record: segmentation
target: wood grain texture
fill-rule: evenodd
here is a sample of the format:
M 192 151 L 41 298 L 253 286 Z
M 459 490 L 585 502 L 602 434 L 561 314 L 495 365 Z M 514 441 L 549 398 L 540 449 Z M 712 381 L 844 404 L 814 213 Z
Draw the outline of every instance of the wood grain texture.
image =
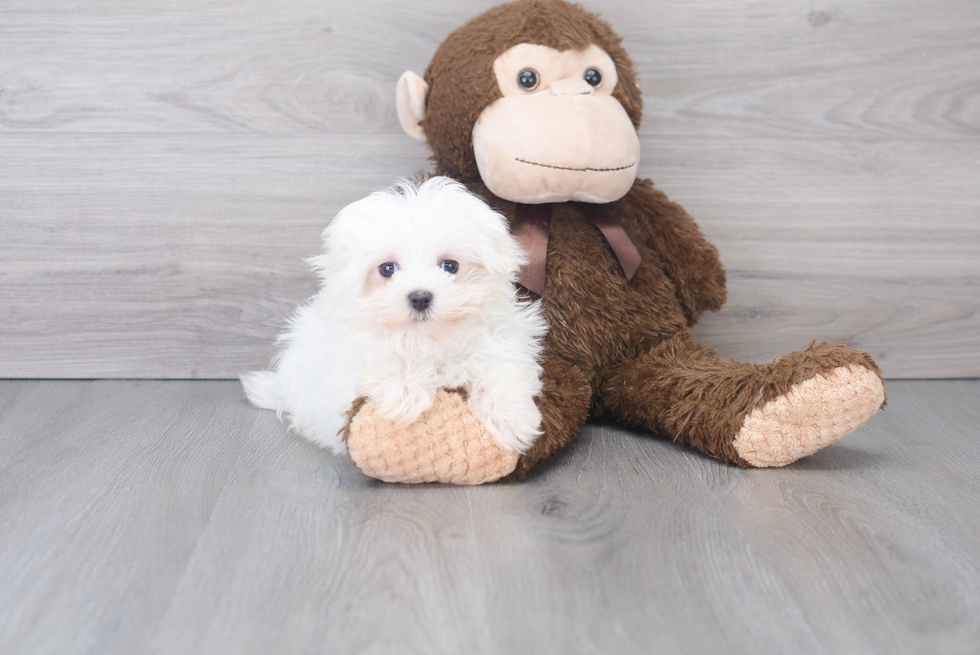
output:
M 274 336 L 293 307 L 316 289 L 302 258 L 316 254 L 319 234 L 336 209 L 398 174 L 424 165 L 424 149 L 410 142 L 392 148 L 387 137 L 293 135 L 148 136 L 76 135 L 66 152 L 62 135 L 1 137 L 24 154 L 14 162 L 0 161 L 0 194 L 8 199 L 2 210 L 6 229 L 0 248 L 0 302 L 10 309 L 0 317 L 2 375 L 20 377 L 229 377 L 266 364 Z M 980 222 L 965 182 L 950 183 L 949 175 L 976 167 L 980 149 L 954 142 L 878 143 L 857 148 L 849 141 L 691 138 L 643 139 L 667 163 L 647 165 L 646 172 L 698 217 L 710 239 L 719 245 L 730 276 L 731 300 L 724 311 L 706 318 L 696 333 L 726 355 L 761 361 L 806 345 L 812 337 L 846 341 L 874 353 L 889 377 L 972 376 L 980 365 Z M 942 203 L 910 180 L 948 190 Z M 909 162 L 930 162 L 927 175 Z
M 3 3 L 0 48 L 0 129 L 13 131 L 401 133 L 394 110 L 392 84 L 407 67 L 421 74 L 439 43 L 451 30 L 498 2 L 465 0 L 448 4 L 378 0 L 368 2 L 244 0 L 233 1 L 147 0 L 126 6 L 107 0 L 79 4 L 62 0 L 16 0 Z M 908 0 L 863 0 L 840 5 L 802 0 L 764 0 L 746 5 L 707 0 L 671 0 L 640 4 L 626 0 L 598 0 L 587 5 L 614 25 L 635 61 L 646 96 L 645 124 L 654 134 L 826 136 L 959 138 L 980 135 L 980 85 L 975 74 L 980 44 L 980 7 L 972 0 L 947 0 L 925 4 Z
M 891 382 L 889 408 L 847 439 L 785 469 L 736 470 L 657 437 L 590 423 L 566 451 L 522 484 L 471 488 L 389 485 L 364 478 L 350 463 L 291 436 L 270 413 L 249 408 L 236 382 L 0 381 L 0 653 L 66 653 L 515 653 L 975 653 L 980 647 L 980 416 L 979 381 Z
M 246 0 L 119 3 L 16 0 L 0 6 L 0 310 L 0 377 L 228 377 L 266 363 L 272 339 L 292 307 L 315 290 L 301 260 L 315 253 L 319 233 L 338 207 L 397 177 L 426 167 L 427 151 L 400 133 L 393 105 L 393 83 L 406 67 L 421 72 L 444 35 L 494 2 L 422 3 Z M 618 1 L 588 3 L 619 30 L 636 63 L 645 95 L 642 173 L 689 209 L 721 251 L 730 276 L 730 305 L 698 327 L 698 336 L 727 355 L 758 362 L 803 346 L 812 338 L 847 341 L 876 355 L 889 377 L 980 377 L 980 82 L 980 4 L 970 0 L 927 3 L 863 0 L 841 6 L 794 0 L 733 4 L 713 0 L 637 3 Z

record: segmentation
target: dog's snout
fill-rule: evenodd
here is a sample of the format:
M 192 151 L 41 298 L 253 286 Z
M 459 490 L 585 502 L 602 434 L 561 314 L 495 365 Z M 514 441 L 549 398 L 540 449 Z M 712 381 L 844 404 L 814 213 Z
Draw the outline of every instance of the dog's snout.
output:
M 415 311 L 420 313 L 425 311 L 430 306 L 433 297 L 431 293 L 427 291 L 414 291 L 408 295 L 409 303 Z

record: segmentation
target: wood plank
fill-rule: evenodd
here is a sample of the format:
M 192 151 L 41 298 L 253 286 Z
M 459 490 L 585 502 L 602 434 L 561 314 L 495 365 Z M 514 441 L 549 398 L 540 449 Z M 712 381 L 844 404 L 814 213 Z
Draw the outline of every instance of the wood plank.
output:
M 469 652 L 975 653 L 980 647 L 980 461 L 978 381 L 891 382 L 889 408 L 846 440 L 786 469 L 735 470 L 665 440 L 591 424 L 565 452 L 522 484 L 471 488 L 387 485 L 363 478 L 348 462 L 289 435 L 271 413 L 247 407 L 235 382 L 19 382 L 0 384 L 0 652 L 79 653 Z
M 425 151 L 400 134 L 392 104 L 392 84 L 404 67 L 421 71 L 446 33 L 494 3 L 470 0 L 449 4 L 294 2 L 285 7 L 269 0 L 146 2 L 125 6 L 110 1 L 18 0 L 0 8 L 0 297 L 8 311 L 0 314 L 0 376 L 228 377 L 266 361 L 272 336 L 291 307 L 314 290 L 299 259 L 314 253 L 316 235 L 338 207 L 397 175 L 425 167 Z M 721 250 L 732 280 L 729 307 L 700 325 L 697 333 L 727 356 L 763 361 L 817 337 L 845 341 L 874 352 L 892 377 L 980 376 L 977 243 L 980 101 L 975 73 L 980 64 L 980 5 L 970 0 L 862 2 L 824 8 L 801 0 L 766 0 L 749 5 L 673 0 L 643 4 L 614 0 L 593 5 L 622 32 L 646 91 L 643 171 L 696 215 Z
M 294 304 L 316 290 L 303 259 L 318 252 L 320 232 L 339 207 L 392 180 L 396 170 L 408 173 L 425 164 L 423 147 L 408 143 L 391 152 L 383 142 L 341 137 L 236 135 L 166 136 L 74 136 L 67 156 L 63 136 L 3 137 L 4 145 L 23 152 L 27 162 L 0 162 L 0 196 L 8 199 L 0 211 L 6 229 L 0 243 L 0 302 L 11 309 L 2 315 L 2 376 L 79 377 L 228 377 L 267 357 L 270 338 Z M 261 339 L 251 336 L 260 324 Z
M 225 378 L 266 364 L 273 338 L 292 308 L 316 289 L 302 259 L 317 252 L 319 233 L 339 207 L 400 175 L 425 167 L 425 148 L 409 141 L 378 135 L 8 135 L 0 137 L 0 147 L 19 156 L 0 161 L 0 218 L 4 226 L 0 246 L 0 326 L 0 377 L 118 377 Z M 980 376 L 980 201 L 974 181 L 980 176 L 980 151 L 971 143 L 788 139 L 646 138 L 642 142 L 648 155 L 641 171 L 692 212 L 721 251 L 730 275 L 731 301 L 723 312 L 706 318 L 697 333 L 725 355 L 760 361 L 806 345 L 811 338 L 847 341 L 876 355 L 889 377 Z
M 0 7 L 0 131 L 400 133 L 393 105 L 393 84 L 406 67 L 421 73 L 443 38 L 467 19 L 498 3 L 492 0 L 397 2 L 390 0 L 354 3 L 318 0 L 217 2 L 148 0 L 128 6 L 106 1 L 80 3 L 63 0 L 16 1 Z M 672 0 L 638 4 L 629 0 L 587 2 L 618 29 L 635 61 L 646 96 L 645 124 L 652 134 L 746 136 L 898 137 L 958 139 L 980 135 L 980 88 L 975 72 L 980 65 L 980 6 L 972 0 L 853 2 L 843 6 L 814 4 L 808 0 L 766 0 L 750 3 Z
M 228 439 L 259 417 L 242 411 L 235 387 L 203 383 L 193 388 L 135 382 L 119 385 L 78 382 L 47 382 L 37 385 L 0 384 L 6 411 L 0 419 L 0 606 L 0 653 L 63 653 L 134 652 L 144 650 L 138 632 L 157 621 L 173 596 L 173 588 L 192 554 L 222 489 L 243 453 Z

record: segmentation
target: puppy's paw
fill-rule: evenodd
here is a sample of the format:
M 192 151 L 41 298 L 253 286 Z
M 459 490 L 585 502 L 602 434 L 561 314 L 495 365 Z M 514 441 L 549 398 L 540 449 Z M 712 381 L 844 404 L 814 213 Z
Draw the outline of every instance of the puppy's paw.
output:
M 498 391 L 486 391 L 472 395 L 470 402 L 471 410 L 484 421 L 488 431 L 501 449 L 524 454 L 541 434 L 542 417 L 532 396 Z
M 363 385 L 363 395 L 376 406 L 377 415 L 386 420 L 406 424 L 410 424 L 416 421 L 424 411 L 431 407 L 435 398 L 435 390 L 419 385 L 398 377 L 394 377 L 381 380 L 374 384 Z

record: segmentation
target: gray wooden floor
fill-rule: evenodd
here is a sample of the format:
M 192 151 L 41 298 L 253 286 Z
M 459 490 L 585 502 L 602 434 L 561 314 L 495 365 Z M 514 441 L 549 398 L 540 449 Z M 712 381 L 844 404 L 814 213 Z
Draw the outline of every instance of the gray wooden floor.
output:
M 236 383 L 223 381 L 0 381 L 0 653 L 501 653 L 730 652 L 783 653 L 978 653 L 980 643 L 980 381 L 903 381 L 889 384 L 890 407 L 852 437 L 796 465 L 782 470 L 735 470 L 658 438 L 590 424 L 565 454 L 524 483 L 473 488 L 386 485 L 364 478 L 351 464 L 290 436 L 270 413 L 248 408 Z

